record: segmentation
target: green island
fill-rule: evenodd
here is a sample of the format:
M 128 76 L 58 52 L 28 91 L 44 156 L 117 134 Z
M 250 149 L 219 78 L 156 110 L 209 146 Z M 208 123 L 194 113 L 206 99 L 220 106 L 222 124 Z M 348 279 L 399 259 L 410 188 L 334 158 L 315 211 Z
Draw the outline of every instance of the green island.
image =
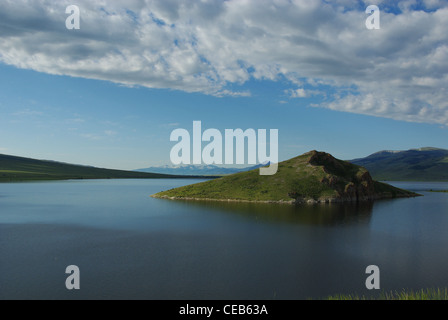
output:
M 21 157 L 0 154 L 0 182 L 32 181 L 49 180 L 89 179 L 142 179 L 165 178 L 185 178 L 184 176 L 180 176 L 164 174 L 147 173 L 121 170 L 106 169 L 87 166 L 77 165 L 45 160 L 39 160 Z
M 324 300 L 448 300 L 448 288 L 428 288 L 430 289 L 412 290 L 408 290 L 404 289 L 400 291 L 381 292 L 377 297 L 372 297 L 360 296 L 356 294 L 340 294 L 329 296 Z
M 288 203 L 292 204 L 301 203 L 319 203 L 352 202 L 392 198 L 420 196 L 418 194 L 397 188 L 390 185 L 373 180 L 367 170 L 360 166 L 338 159 L 327 153 L 313 150 L 302 155 L 279 163 L 277 173 L 273 175 L 259 175 L 259 169 L 233 174 L 212 180 L 168 190 L 152 195 L 155 198 L 193 200 L 238 201 Z
M 435 190 L 431 189 L 427 191 L 431 192 L 435 192 L 448 193 L 448 190 Z

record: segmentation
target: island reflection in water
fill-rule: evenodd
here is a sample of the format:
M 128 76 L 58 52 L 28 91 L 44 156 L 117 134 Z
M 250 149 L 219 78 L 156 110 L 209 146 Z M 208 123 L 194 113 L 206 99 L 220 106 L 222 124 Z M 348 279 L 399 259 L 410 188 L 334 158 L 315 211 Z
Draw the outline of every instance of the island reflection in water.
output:
M 371 218 L 374 205 L 373 201 L 355 203 L 337 204 L 318 204 L 306 205 L 308 204 L 297 205 L 270 203 L 242 202 L 231 201 L 171 200 L 167 200 L 177 202 L 187 206 L 196 207 L 208 210 L 216 210 L 236 215 L 240 215 L 246 219 L 257 220 L 268 223 L 281 223 L 320 226 L 336 226 L 354 224 L 368 224 Z

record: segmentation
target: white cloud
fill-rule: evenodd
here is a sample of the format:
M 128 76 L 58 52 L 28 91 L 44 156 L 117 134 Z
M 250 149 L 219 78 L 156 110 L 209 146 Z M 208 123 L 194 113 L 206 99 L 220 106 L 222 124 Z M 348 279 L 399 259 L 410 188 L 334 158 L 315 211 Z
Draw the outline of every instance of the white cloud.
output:
M 197 0 L 97 1 L 77 1 L 81 11 L 81 30 L 69 30 L 65 29 L 65 9 L 72 1 L 43 1 L 9 0 L 0 2 L 0 61 L 19 67 L 55 74 L 106 80 L 129 86 L 139 85 L 154 88 L 165 88 L 223 96 L 251 96 L 247 90 L 229 90 L 252 79 L 278 81 L 286 79 L 299 90 L 290 91 L 291 96 L 302 97 L 320 93 L 322 85 L 337 93 L 319 106 L 337 110 L 386 117 L 408 121 L 448 124 L 447 88 L 448 84 L 448 8 L 445 1 L 424 0 L 423 5 L 431 12 L 415 11 L 415 0 L 401 1 L 398 8 L 388 9 L 389 1 L 363 1 L 367 4 L 378 4 L 381 10 L 381 30 L 367 30 L 364 23 L 367 15 L 356 1 L 260 0 Z M 315 92 L 301 87 L 305 83 L 316 87 Z
M 303 98 L 309 96 L 303 88 L 299 88 L 295 90 L 293 90 L 290 92 L 290 96 L 293 98 Z
M 290 98 L 306 98 L 311 96 L 320 95 L 326 95 L 322 92 L 317 90 L 306 90 L 302 88 L 298 88 L 294 90 L 293 89 L 285 90 L 285 94 L 286 92 L 288 94 Z
M 423 0 L 423 2 L 426 8 L 431 9 L 441 8 L 444 7 L 448 6 L 448 3 L 444 0 Z

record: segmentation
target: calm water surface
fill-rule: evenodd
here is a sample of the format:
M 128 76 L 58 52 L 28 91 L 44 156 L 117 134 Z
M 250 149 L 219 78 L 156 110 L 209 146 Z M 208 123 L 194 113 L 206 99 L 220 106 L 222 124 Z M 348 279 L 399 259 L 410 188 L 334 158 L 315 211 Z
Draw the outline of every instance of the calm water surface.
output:
M 360 205 L 332 205 L 300 206 L 237 203 L 173 201 L 150 198 L 150 194 L 199 181 L 195 180 L 91 180 L 0 184 L 0 299 L 295 299 L 320 298 L 339 293 L 376 294 L 365 289 L 365 268 L 373 263 L 380 268 L 381 290 L 415 289 L 448 286 L 448 193 L 434 193 L 427 190 L 448 189 L 448 183 L 390 183 L 396 186 L 419 192 L 425 196 L 408 199 L 386 200 Z M 81 270 L 81 289 L 68 291 L 65 287 L 65 267 L 76 264 Z

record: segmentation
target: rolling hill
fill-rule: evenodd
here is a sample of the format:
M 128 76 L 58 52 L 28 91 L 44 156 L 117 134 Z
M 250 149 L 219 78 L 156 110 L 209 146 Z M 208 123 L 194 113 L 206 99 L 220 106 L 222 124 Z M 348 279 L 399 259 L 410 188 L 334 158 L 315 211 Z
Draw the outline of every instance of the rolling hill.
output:
M 151 173 L 146 173 L 130 171 L 106 169 L 87 166 L 69 164 L 65 163 L 45 160 L 39 160 L 21 157 L 0 154 L 0 182 L 20 181 L 41 180 L 57 180 L 80 179 L 131 179 L 168 178 L 176 178 L 180 176 Z
M 259 175 L 259 169 L 234 174 L 208 181 L 165 191 L 152 195 L 152 197 L 170 199 L 201 200 L 240 201 L 293 203 L 354 202 L 372 200 L 384 198 L 407 197 L 417 196 L 417 194 L 396 188 L 387 184 L 375 181 L 371 177 L 368 171 L 364 168 L 345 161 L 339 160 L 324 152 L 311 151 L 300 156 L 279 163 L 278 171 L 275 175 L 265 176 Z
M 383 151 L 377 152 L 367 157 L 358 159 L 350 160 L 351 163 L 365 167 L 371 174 L 374 179 L 385 181 L 448 181 L 448 150 L 436 148 L 427 148 L 414 149 L 403 151 Z

